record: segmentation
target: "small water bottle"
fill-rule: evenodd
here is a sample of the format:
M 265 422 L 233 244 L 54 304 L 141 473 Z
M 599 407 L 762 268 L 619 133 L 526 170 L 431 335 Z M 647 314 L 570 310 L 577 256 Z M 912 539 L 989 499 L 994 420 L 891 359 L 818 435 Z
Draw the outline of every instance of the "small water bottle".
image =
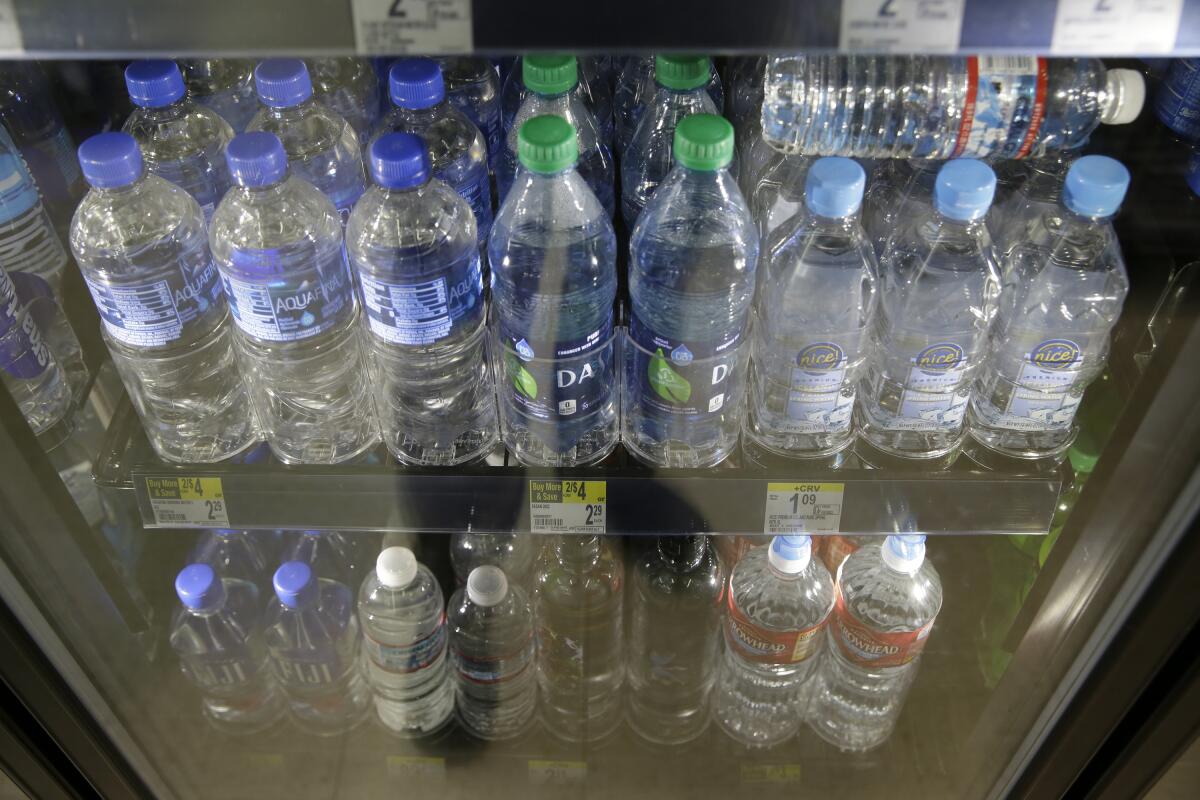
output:
M 801 155 L 784 155 L 764 144 L 756 143 L 742 161 L 740 177 L 745 188 L 747 202 L 757 226 L 765 254 L 768 236 L 804 210 L 804 192 L 808 171 L 814 161 L 813 157 Z M 758 281 L 760 285 L 766 278 L 765 270 L 758 270 Z
M 1030 240 L 1035 228 L 1040 226 L 1045 214 L 1057 211 L 1060 207 L 1063 189 L 1069 169 L 1081 155 L 1075 151 L 1063 151 L 1043 158 L 1011 163 L 1023 164 L 1024 168 L 1019 176 L 1019 182 L 1003 203 L 994 202 L 992 218 L 997 223 L 991 228 L 998 258 L 1003 266 L 1013 248 Z
M 35 435 L 41 435 L 69 418 L 74 407 L 70 382 L 44 337 L 33 312 L 21 302 L 15 286 L 4 268 L 0 266 L 0 377 Z
M 316 100 L 344 119 L 353 129 L 360 143 L 365 144 L 380 116 L 379 78 L 368 60 L 354 57 L 324 57 L 305 59 Z
M 0 262 L 7 271 L 33 274 L 45 281 L 57 295 L 61 291 L 63 273 L 68 263 L 67 252 L 43 204 L 39 190 L 15 144 L 4 129 L 0 127 Z
M 889 239 L 894 233 L 911 227 L 913 221 L 927 217 L 934 204 L 934 188 L 937 177 L 945 160 L 915 159 L 889 159 L 882 162 L 873 171 L 869 187 L 863 199 L 862 220 L 865 231 L 875 250 L 877 257 L 882 258 Z
M 626 61 L 619 74 L 614 92 L 613 104 L 615 147 L 617 153 L 623 154 L 628 146 L 642 114 L 649 105 L 650 98 L 655 94 L 656 87 L 654 76 L 656 56 L 630 56 Z M 724 88 L 715 68 L 711 69 L 707 85 L 708 93 L 719 113 L 724 106 Z
M 428 567 L 418 563 L 411 550 L 403 547 L 389 547 L 379 554 L 374 571 L 366 578 L 359 592 L 358 611 L 365 655 L 366 674 L 374 692 L 374 705 L 379 720 L 389 731 L 405 737 L 420 737 L 436 732 L 450 720 L 454 710 L 454 686 L 448 668 L 446 618 L 441 588 Z
M 210 252 L 203 213 L 193 196 L 144 168 L 139 146 L 129 134 L 110 132 L 91 137 L 78 150 L 84 176 L 92 187 L 76 211 L 71 230 L 70 245 L 101 317 L 105 341 L 154 450 L 164 460 L 182 463 L 216 462 L 249 449 L 259 437 L 245 386 L 236 361 L 233 331 L 226 302 Z
M 253 61 L 246 59 L 183 59 L 178 62 L 183 75 L 188 95 L 194 102 L 215 112 L 228 122 L 235 133 L 242 133 L 259 108 L 253 82 Z
M 348 122 L 314 98 L 312 83 L 305 63 L 298 59 L 269 59 L 259 63 L 254 72 L 256 91 L 262 106 L 247 128 L 251 131 L 265 131 L 275 134 L 283 143 L 291 171 L 321 190 L 332 202 L 344 224 L 366 185 L 358 137 Z
M 201 534 L 190 556 L 190 562 L 210 565 L 221 577 L 243 580 L 256 586 L 265 594 L 269 588 L 272 571 L 269 566 L 271 562 L 258 536 L 267 532 L 227 529 L 212 529 Z
M 357 535 L 347 535 L 337 531 L 303 530 L 292 532 L 285 540 L 283 560 L 307 563 L 319 578 L 332 580 L 349 587 L 352 591 L 358 587 L 363 577 L 363 567 L 361 562 L 362 548 L 356 546 Z
M 223 151 L 234 134 L 230 125 L 215 112 L 195 102 L 187 96 L 184 80 L 178 65 L 167 60 L 134 61 L 125 71 L 126 86 L 136 107 L 121 129 L 138 140 L 148 170 L 182 188 L 193 196 L 201 206 L 206 220 L 211 220 L 215 208 L 232 184 Z
M 612 94 L 609 83 L 602 78 L 602 68 L 599 62 L 601 57 L 595 56 L 579 56 L 552 55 L 546 56 L 558 62 L 568 58 L 576 60 L 578 81 L 571 93 L 588 109 L 594 119 L 601 141 L 611 154 L 614 136 Z M 527 58 L 541 58 L 541 55 L 517 58 L 515 67 L 507 75 L 503 85 L 502 98 L 502 119 L 504 135 L 518 126 L 517 115 L 530 90 L 524 78 L 524 63 Z
M 214 216 L 209 238 L 235 321 L 242 370 L 264 434 L 275 456 L 285 463 L 336 463 L 357 457 L 375 444 L 377 437 L 352 280 L 343 256 L 341 219 L 329 199 L 310 183 L 289 173 L 287 157 L 279 137 L 263 131 L 241 134 L 227 148 L 228 166 L 236 182 Z
M 400 462 L 422 465 L 454 465 L 478 459 L 493 450 L 499 438 L 493 381 L 487 359 L 484 291 L 474 216 L 468 204 L 445 183 L 433 177 L 425 142 L 415 134 L 393 133 L 377 138 L 371 146 L 372 187 L 355 208 L 346 230 L 346 249 L 363 296 L 366 350 L 372 366 L 375 405 L 385 444 Z
M 504 131 L 502 122 L 500 85 L 498 76 L 490 61 L 486 58 L 456 56 L 436 58 L 441 67 L 447 93 L 451 103 L 461 111 L 481 130 L 486 142 L 489 164 L 494 171 L 504 143 Z
M 472 571 L 477 567 L 487 565 L 499 567 L 513 584 L 531 592 L 533 585 L 533 572 L 537 555 L 541 548 L 540 536 L 526 533 L 457 533 L 452 536 L 450 546 L 450 560 L 458 585 L 463 585 Z

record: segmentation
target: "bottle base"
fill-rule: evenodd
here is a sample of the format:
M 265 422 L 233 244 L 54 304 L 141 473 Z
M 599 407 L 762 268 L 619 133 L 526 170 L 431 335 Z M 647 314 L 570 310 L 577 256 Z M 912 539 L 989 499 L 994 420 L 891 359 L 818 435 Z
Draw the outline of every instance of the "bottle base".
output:
M 503 728 L 497 731 L 483 731 L 473 726 L 462 714 L 457 708 L 451 719 L 468 735 L 472 738 L 480 741 L 513 743 L 523 739 L 534 731 L 536 727 L 536 717 L 532 716 L 525 720 L 517 727 L 511 729 Z
M 711 718 L 707 711 L 707 704 L 696 712 L 695 723 L 680 727 L 676 718 L 666 722 L 660 719 L 644 720 L 649 724 L 643 724 L 631 701 L 630 707 L 626 709 L 625 720 L 629 727 L 640 737 L 653 745 L 676 746 L 687 744 L 700 738 L 710 727 Z
M 741 451 L 749 465 L 765 468 L 775 466 L 810 467 L 816 469 L 837 469 L 847 466 L 854 454 L 852 447 L 855 440 L 851 437 L 835 449 L 821 452 L 791 451 L 773 448 L 744 432 L 742 439 Z
M 843 752 L 856 753 L 868 752 L 884 744 L 891 735 L 890 728 L 882 738 L 876 738 L 862 742 L 850 741 L 840 738 L 820 724 L 810 721 L 808 727 L 820 738 Z
M 642 441 L 632 435 L 622 441 L 626 449 L 640 462 L 648 466 L 659 468 L 702 469 L 714 467 L 726 460 L 736 447 L 736 440 L 727 444 L 710 447 L 698 448 L 691 444 L 680 440 Z
M 312 448 L 293 453 L 280 450 L 274 443 L 268 440 L 268 445 L 275 458 L 282 463 L 288 465 L 298 465 L 311 464 L 327 465 L 347 463 L 365 455 L 377 445 L 379 441 L 378 437 L 373 437 L 354 448 L 336 452 L 330 452 L 329 448 Z
M 494 450 L 499 442 L 498 432 L 477 430 L 462 435 L 446 446 L 440 446 L 416 439 L 410 435 L 403 435 L 399 442 L 385 441 L 388 450 L 396 460 L 403 464 L 417 466 L 457 466 L 481 459 Z
M 1066 458 L 1069 450 L 1076 437 L 1077 430 L 1073 430 L 1065 443 L 1051 450 L 1040 452 L 996 447 L 970 434 L 963 443 L 962 452 L 975 463 L 989 470 L 1038 474 L 1053 473 Z
M 940 471 L 948 469 L 955 463 L 961 451 L 962 439 L 957 440 L 952 447 L 937 451 L 918 454 L 901 452 L 883 448 L 859 436 L 854 442 L 853 451 L 868 467 L 878 469 L 892 469 L 902 471 Z
M 386 718 L 389 714 L 384 710 L 384 704 L 388 701 L 383 701 L 377 696 L 373 702 L 375 720 L 382 729 L 392 736 L 408 740 L 425 740 L 430 739 L 446 732 L 450 729 L 455 718 L 452 705 L 441 719 L 436 721 L 424 728 L 398 728 L 389 723 Z
M 518 463 L 525 466 L 542 467 L 576 467 L 594 464 L 608 457 L 616 448 L 618 441 L 615 431 L 606 427 L 593 430 L 576 441 L 572 447 L 564 451 L 553 450 L 531 431 L 527 429 L 505 431 L 503 438 L 505 446 Z
M 618 728 L 622 720 L 621 705 L 615 702 L 612 708 L 599 715 L 581 718 L 579 714 L 572 711 L 562 711 L 548 705 L 543 706 L 541 716 L 542 725 L 553 737 L 568 743 L 587 743 L 594 744 L 607 740 Z

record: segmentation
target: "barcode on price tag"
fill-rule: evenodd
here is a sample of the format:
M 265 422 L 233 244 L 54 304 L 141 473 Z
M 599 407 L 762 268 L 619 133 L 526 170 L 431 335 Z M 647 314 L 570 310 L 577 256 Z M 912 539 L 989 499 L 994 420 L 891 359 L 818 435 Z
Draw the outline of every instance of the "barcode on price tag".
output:
M 351 0 L 357 50 L 362 55 L 449 54 L 469 53 L 473 47 L 471 0 Z
M 792 483 L 768 483 L 764 519 L 764 533 L 772 535 L 832 532 L 839 532 L 843 503 L 844 483 L 812 483 L 796 482 Z
M 841 51 L 925 53 L 955 52 L 959 45 L 965 0 L 842 0 L 839 42 Z
M 229 521 L 221 479 L 216 477 L 172 477 L 168 478 L 146 478 L 146 489 L 156 522 L 160 525 L 178 527 L 219 527 L 228 525 Z
M 1051 50 L 1056 53 L 1113 55 L 1128 54 L 1170 53 L 1174 48 L 1184 0 L 1058 0 L 1052 37 Z
M 529 486 L 531 533 L 602 534 L 606 532 L 606 481 L 588 481 L 530 480 Z

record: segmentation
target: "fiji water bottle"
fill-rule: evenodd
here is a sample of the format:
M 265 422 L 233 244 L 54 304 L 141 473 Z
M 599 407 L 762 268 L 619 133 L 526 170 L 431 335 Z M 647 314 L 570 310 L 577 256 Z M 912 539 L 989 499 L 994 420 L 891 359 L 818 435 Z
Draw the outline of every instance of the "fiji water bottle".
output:
M 73 406 L 73 397 L 67 377 L 44 338 L 33 312 L 21 303 L 15 286 L 5 270 L 0 266 L 0 377 L 34 433 L 39 435 L 70 416 Z
M 198 104 L 215 112 L 228 122 L 235 133 L 242 133 L 259 108 L 253 81 L 253 62 L 248 59 L 183 59 L 178 62 L 187 88 L 188 96 Z
M 352 57 L 326 57 L 305 59 L 316 100 L 342 118 L 352 127 L 360 143 L 366 143 L 380 115 L 379 91 L 379 80 L 374 69 L 366 59 Z
M 268 532 L 225 529 L 212 529 L 201 534 L 190 556 L 192 563 L 208 564 L 223 577 L 240 579 L 253 584 L 264 592 L 269 588 L 271 575 L 270 560 L 264 547 L 264 541 L 258 537 Z
M 4 129 L 0 127 L 0 263 L 6 271 L 29 273 L 43 279 L 56 294 L 61 290 L 63 272 L 68 263 L 67 253 L 42 202 L 38 186 L 31 176 L 17 147 Z
M 474 57 L 457 56 L 436 58 L 441 67 L 449 101 L 466 115 L 481 130 L 486 142 L 489 164 L 494 170 L 504 143 L 504 132 L 502 124 L 500 86 L 498 75 L 488 59 Z
M 361 582 L 365 568 L 360 557 L 363 551 L 355 545 L 363 534 L 345 534 L 339 531 L 303 530 L 293 532 L 285 538 L 283 560 L 303 562 L 309 565 L 318 577 L 333 580 L 355 590 Z

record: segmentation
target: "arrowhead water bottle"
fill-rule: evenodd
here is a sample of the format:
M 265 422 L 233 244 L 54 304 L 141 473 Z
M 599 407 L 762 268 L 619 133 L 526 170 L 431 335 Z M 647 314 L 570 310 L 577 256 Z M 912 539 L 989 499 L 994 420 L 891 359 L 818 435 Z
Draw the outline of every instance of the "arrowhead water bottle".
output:
M 657 56 L 654 74 L 655 88 L 627 146 L 621 153 L 622 159 L 621 171 L 622 213 L 627 226 L 632 229 L 650 197 L 673 167 L 672 146 L 676 127 L 680 120 L 692 114 L 719 114 L 718 110 L 705 88 L 711 69 L 711 60 L 704 56 Z
M 424 140 L 412 134 L 394 133 L 372 142 L 370 162 L 374 185 L 357 205 L 346 228 L 346 249 L 362 293 L 366 349 L 373 369 L 373 395 L 385 445 L 400 462 L 425 465 L 453 465 L 477 459 L 492 450 L 499 439 L 493 382 L 487 360 L 484 292 L 474 216 L 466 202 L 441 180 L 433 179 Z
M 305 179 L 289 174 L 287 158 L 279 138 L 267 131 L 239 134 L 227 149 L 229 167 L 238 185 L 228 193 L 213 219 L 209 238 L 235 320 L 242 370 L 264 434 L 275 456 L 285 463 L 336 463 L 354 458 L 373 446 L 377 438 L 351 276 L 343 257 L 341 220 L 330 200 Z
M 31 309 L 22 304 L 12 281 L 0 266 L 0 378 L 35 435 L 40 435 L 70 417 L 74 405 L 70 383 L 46 341 Z
M 1079 430 L 1073 419 L 1086 388 L 1103 370 L 1108 357 L 1109 333 L 1119 318 L 1129 284 L 1121 252 L 1111 221 L 1127 191 L 1130 173 L 1121 163 L 1104 156 L 1083 156 L 1069 168 L 1059 207 L 1042 213 L 1010 251 L 1004 266 L 1004 282 L 997 322 L 991 332 L 990 349 L 976 385 L 968 422 L 972 440 L 983 447 L 972 449 L 972 457 L 998 454 L 1016 459 L 1063 458 Z
M 374 691 L 374 705 L 379 720 L 391 732 L 408 737 L 422 736 L 435 732 L 450 720 L 454 709 L 453 684 L 448 670 L 446 617 L 442 592 L 436 579 L 426 566 L 419 564 L 411 551 L 402 547 L 389 547 L 379 554 L 374 571 L 364 581 L 358 596 L 358 612 L 362 633 L 367 677 Z
M 512 583 L 528 591 L 532 589 L 535 560 L 542 544 L 540 537 L 526 533 L 459 533 L 452 536 L 450 546 L 450 560 L 458 585 L 464 585 L 468 576 L 477 567 L 487 565 L 499 567 Z
M 527 596 L 522 589 L 509 583 L 503 571 L 493 566 L 480 566 L 471 572 L 464 587 L 460 587 L 449 600 L 447 618 L 458 720 L 469 733 L 486 740 L 513 739 L 529 729 L 537 708 L 536 660 L 532 613 Z
M 824 644 L 825 652 L 807 716 L 810 727 L 823 738 L 844 750 L 866 750 L 885 742 L 893 730 L 918 667 L 919 660 L 942 602 L 942 587 L 936 570 L 925 558 L 925 536 L 916 533 L 887 536 L 882 544 L 867 544 L 851 554 L 838 569 L 837 599 Z
M 86 140 L 78 151 L 84 175 L 92 187 L 76 211 L 71 230 L 71 248 L 99 312 L 105 341 L 153 448 L 165 460 L 183 463 L 220 461 L 248 449 L 259 438 L 247 391 L 235 357 L 234 332 L 210 251 L 203 213 L 193 197 L 178 187 L 145 170 L 137 142 L 126 133 L 104 133 Z
M 189 97 L 198 104 L 215 112 L 229 124 L 235 133 L 243 133 L 259 108 L 253 81 L 253 61 L 246 59 L 181 59 L 179 63 Z
M 282 141 L 291 171 L 318 188 L 330 199 L 344 223 L 366 185 L 358 137 L 347 121 L 315 99 L 311 80 L 305 63 L 298 59 L 269 59 L 259 63 L 254 72 L 257 95 L 262 106 L 247 128 L 251 131 L 266 131 L 274 134 Z
M 578 143 L 572 127 L 560 117 L 542 116 L 525 122 L 519 133 L 522 169 L 501 208 L 489 244 L 494 309 L 495 367 L 499 386 L 503 442 L 521 463 L 533 465 L 576 466 L 602 460 L 617 444 L 617 392 L 614 385 L 613 306 L 617 289 L 615 232 L 607 214 L 576 169 Z
M 642 115 L 656 91 L 656 84 L 654 79 L 656 56 L 629 56 L 620 72 L 614 92 L 613 105 L 615 152 L 623 155 L 630 142 Z M 706 85 L 708 93 L 719 113 L 724 106 L 724 90 L 718 73 L 712 68 Z
M 504 144 L 504 131 L 502 122 L 500 82 L 497 73 L 487 58 L 456 56 L 438 58 L 450 102 L 467 116 L 480 130 L 485 138 L 489 164 L 494 171 Z
M 265 594 L 269 589 L 272 572 L 270 565 L 271 561 L 258 537 L 268 532 L 225 529 L 212 529 L 201 534 L 190 556 L 191 563 L 210 565 L 222 578 L 235 578 L 252 584 Z
M 361 144 L 365 144 L 380 116 L 379 79 L 374 69 L 366 59 L 352 57 L 305 58 L 316 100 L 349 123 Z
M 652 547 L 636 562 L 631 579 L 632 614 L 629 633 L 627 718 L 632 728 L 646 740 L 664 744 L 677 744 L 693 740 L 703 733 L 709 721 L 709 698 L 716 677 L 720 644 L 720 627 L 725 576 L 712 543 L 703 535 L 659 536 Z
M 135 61 L 126 68 L 125 79 L 130 98 L 136 107 L 121 129 L 138 140 L 148 170 L 182 188 L 193 196 L 203 209 L 206 220 L 211 220 L 214 210 L 232 184 L 223 151 L 234 134 L 228 122 L 211 110 L 198 104 L 188 97 L 179 67 L 172 60 Z
M 857 384 L 876 307 L 877 267 L 873 251 L 857 219 L 866 175 L 857 162 L 842 158 L 819 158 L 807 173 L 805 214 L 795 217 L 764 243 L 763 286 L 755 309 L 749 409 L 744 433 L 748 452 L 760 448 L 767 453 L 795 458 L 824 459 L 833 466 L 853 440 L 852 415 Z
M 235 578 L 222 576 L 209 565 L 194 563 L 184 568 L 176 577 L 175 588 L 182 606 L 174 615 L 169 636 L 170 644 L 179 657 L 182 671 L 201 693 L 204 715 L 218 728 L 227 733 L 253 733 L 271 726 L 284 714 L 283 698 L 271 674 L 261 621 L 261 598 L 254 584 Z
M 948 161 L 937 174 L 932 215 L 923 214 L 892 235 L 880 264 L 879 317 L 873 329 L 865 373 L 859 388 L 858 419 L 858 454 L 870 464 L 940 468 L 953 463 L 964 435 L 964 418 L 975 375 L 987 352 L 987 334 L 998 309 L 999 273 L 984 220 L 994 192 L 995 177 L 990 167 L 972 158 Z
M 834 582 L 822 562 L 812 557 L 811 537 L 804 535 L 775 536 L 769 548 L 752 549 L 735 567 L 730 578 L 725 626 L 725 653 L 713 701 L 713 717 L 727 734 L 747 747 L 769 747 L 790 740 L 804 720 L 823 642 L 822 634 L 834 605 Z
M 687 117 L 676 128 L 674 146 L 676 165 L 642 212 L 630 242 L 629 290 L 632 302 L 629 343 L 625 356 L 623 442 L 639 460 L 661 467 L 708 467 L 719 463 L 735 448 L 742 421 L 749 322 L 759 241 L 751 216 L 729 170 L 734 148 L 733 127 L 721 117 L 706 114 Z
M 16 146 L 5 130 L 0 127 L 0 263 L 8 272 L 21 272 L 35 275 L 47 283 L 55 294 L 60 293 L 63 273 L 68 263 L 67 252 L 43 204 L 39 190 Z
M 525 62 L 527 58 L 538 60 L 549 59 L 556 63 L 564 63 L 564 59 L 573 59 L 577 65 L 577 81 L 570 93 L 592 114 L 600 139 L 611 155 L 613 143 L 613 99 L 609 83 L 602 78 L 599 56 L 538 55 L 519 58 L 514 68 L 508 74 L 503 85 L 501 106 L 503 130 L 505 134 L 519 127 L 517 116 L 520 108 L 528 96 L 530 88 L 525 79 Z

